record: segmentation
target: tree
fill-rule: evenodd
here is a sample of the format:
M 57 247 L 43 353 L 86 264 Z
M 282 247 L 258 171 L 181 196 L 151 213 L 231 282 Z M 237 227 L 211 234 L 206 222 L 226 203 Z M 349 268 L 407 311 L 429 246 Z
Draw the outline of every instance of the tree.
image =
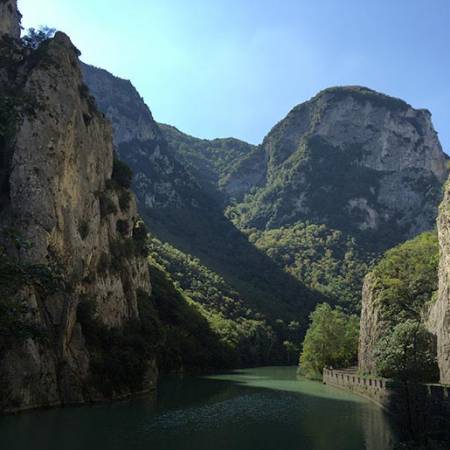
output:
M 359 320 L 357 316 L 345 314 L 340 307 L 334 309 L 329 305 L 324 303 L 317 306 L 315 310 L 310 316 L 311 324 L 306 334 L 303 344 L 303 349 L 300 358 L 300 369 L 306 376 L 313 377 L 320 376 L 324 367 L 331 366 L 335 368 L 341 368 L 351 366 L 356 362 L 357 354 L 359 331 Z
M 37 29 L 33 28 L 29 28 L 26 34 L 22 38 L 22 45 L 27 48 L 36 49 L 45 41 L 52 38 L 55 34 L 56 30 L 55 28 L 51 28 L 47 26 L 42 26 Z
M 392 332 L 380 340 L 377 345 L 375 351 L 375 357 L 377 374 L 384 377 L 405 380 L 433 382 L 439 380 L 439 371 L 436 356 L 436 345 L 434 336 L 426 330 L 424 326 L 418 321 L 409 319 L 396 325 Z

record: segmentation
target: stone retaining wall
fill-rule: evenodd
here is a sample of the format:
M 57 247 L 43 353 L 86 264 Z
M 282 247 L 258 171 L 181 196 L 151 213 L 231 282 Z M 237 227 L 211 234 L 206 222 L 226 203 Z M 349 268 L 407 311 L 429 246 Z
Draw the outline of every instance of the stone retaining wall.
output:
M 355 372 L 324 369 L 323 374 L 323 381 L 325 384 L 344 389 L 367 398 L 373 401 L 389 412 L 391 398 L 391 390 L 395 384 L 392 380 L 382 378 L 368 377 L 364 377 L 359 375 Z
M 427 442 L 431 440 L 450 442 L 450 400 L 449 396 L 450 386 L 435 384 L 421 384 L 401 382 L 389 379 L 358 375 L 357 371 L 323 369 L 323 383 L 349 391 L 373 401 L 393 416 L 402 431 L 416 439 Z

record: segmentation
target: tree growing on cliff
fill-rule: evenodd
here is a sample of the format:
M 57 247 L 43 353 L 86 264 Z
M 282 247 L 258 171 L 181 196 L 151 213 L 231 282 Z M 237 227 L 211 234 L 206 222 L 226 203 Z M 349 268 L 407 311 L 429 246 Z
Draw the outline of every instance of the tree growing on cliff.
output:
M 378 343 L 375 351 L 376 369 L 378 374 L 384 377 L 404 380 L 433 382 L 439 380 L 439 371 L 436 356 L 436 348 L 435 337 L 425 329 L 425 327 L 419 322 L 411 319 L 400 323 L 393 329 L 391 333 L 381 339 Z
M 26 33 L 22 38 L 22 45 L 27 48 L 33 49 L 34 50 L 38 48 L 41 44 L 47 40 L 52 38 L 55 34 L 56 30 L 55 28 L 51 28 L 47 26 L 42 26 L 37 29 L 33 28 L 29 28 Z
M 320 376 L 324 367 L 344 368 L 355 364 L 357 356 L 358 341 L 359 333 L 359 320 L 357 316 L 345 314 L 339 307 L 333 309 L 330 305 L 324 303 L 317 306 L 315 310 L 310 316 L 311 324 L 306 334 L 300 359 L 300 371 L 305 375 L 309 377 L 316 377 Z

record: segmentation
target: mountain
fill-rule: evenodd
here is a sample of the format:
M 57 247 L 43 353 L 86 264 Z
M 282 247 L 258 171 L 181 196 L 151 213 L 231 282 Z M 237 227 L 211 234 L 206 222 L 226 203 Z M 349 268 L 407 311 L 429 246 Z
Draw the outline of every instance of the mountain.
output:
M 324 90 L 309 101 L 296 107 L 270 131 L 259 148 L 250 155 L 229 176 L 225 189 L 230 193 L 246 197 L 231 208 L 230 212 L 241 228 L 274 229 L 305 220 L 340 230 L 356 238 L 359 245 L 376 250 L 382 250 L 426 230 L 433 228 L 441 195 L 441 187 L 447 176 L 447 157 L 443 152 L 431 122 L 431 114 L 425 110 L 415 110 L 405 102 L 362 87 L 339 87 Z M 247 184 L 252 185 L 254 192 L 241 188 Z
M 226 215 L 244 233 L 255 246 L 269 256 L 278 266 L 315 291 L 354 312 L 360 309 L 362 280 L 371 265 L 386 249 L 434 227 L 443 184 L 448 172 L 447 157 L 442 150 L 428 111 L 414 109 L 404 101 L 361 87 L 327 88 L 310 100 L 297 106 L 267 134 L 261 145 L 247 148 L 245 152 L 224 152 L 231 162 L 217 175 L 209 177 L 225 200 Z M 205 173 L 203 158 L 209 154 L 210 165 L 217 165 L 215 151 L 206 151 L 218 142 L 195 139 L 165 125 L 162 130 L 176 158 L 193 168 L 192 173 Z
M 434 226 L 443 183 L 448 173 L 446 156 L 442 150 L 428 111 L 414 109 L 404 101 L 361 87 L 338 87 L 324 90 L 309 101 L 297 106 L 271 130 L 258 147 L 233 139 L 199 140 L 168 125 L 157 125 L 147 111 L 153 133 L 159 137 L 158 157 L 170 162 L 165 174 L 151 170 L 150 164 L 143 176 L 142 150 L 136 157 L 137 140 L 128 133 L 127 144 L 123 142 L 127 134 L 119 129 L 116 133 L 119 154 L 136 172 L 135 186 L 142 214 L 157 237 L 172 244 L 184 252 L 199 257 L 207 266 L 240 286 L 248 297 L 252 287 L 247 283 L 257 272 L 255 247 L 272 260 L 272 266 L 289 274 L 312 291 L 313 303 L 321 298 L 333 303 L 339 303 L 350 311 L 359 311 L 363 277 L 373 262 L 388 248 Z M 98 69 L 85 67 L 85 75 L 102 109 L 117 127 L 135 120 L 126 112 L 132 102 L 137 102 L 132 111 L 145 111 L 143 101 L 129 83 Z M 149 199 L 159 199 L 161 190 L 155 189 L 161 176 L 169 198 L 178 200 L 165 203 L 163 209 L 153 207 Z M 230 256 L 218 236 L 236 239 L 230 248 L 243 248 Z M 273 288 L 260 279 L 258 297 Z M 245 276 L 246 280 L 234 268 L 251 267 Z M 250 253 L 255 256 L 252 263 L 247 258 Z M 147 155 L 152 154 L 151 146 L 147 146 Z M 138 119 L 135 123 L 142 124 L 146 120 Z M 230 222 L 242 232 L 235 231 Z M 114 88 L 105 87 L 114 82 Z
M 146 243 L 147 232 L 137 212 L 135 197 L 130 191 L 130 170 L 114 156 L 111 124 L 98 109 L 82 79 L 77 50 L 66 35 L 61 32 L 30 47 L 20 40 L 20 17 L 15 0 L 1 1 L 0 47 L 0 412 L 11 412 L 25 409 L 97 401 L 122 397 L 155 389 L 159 371 L 224 367 L 220 337 L 212 331 L 207 321 L 175 287 L 169 277 L 155 266 L 149 271 Z

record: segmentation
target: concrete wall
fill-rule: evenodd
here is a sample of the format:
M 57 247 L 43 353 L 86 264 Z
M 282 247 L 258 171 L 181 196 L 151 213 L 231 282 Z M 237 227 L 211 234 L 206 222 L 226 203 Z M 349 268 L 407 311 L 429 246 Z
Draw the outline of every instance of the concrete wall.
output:
M 381 378 L 360 375 L 356 372 L 323 369 L 323 383 L 349 391 L 364 397 L 376 403 L 391 415 L 405 434 L 419 441 L 426 442 L 435 441 L 448 443 L 444 448 L 450 449 L 450 400 L 449 396 L 450 386 L 435 384 L 422 384 L 410 383 Z

